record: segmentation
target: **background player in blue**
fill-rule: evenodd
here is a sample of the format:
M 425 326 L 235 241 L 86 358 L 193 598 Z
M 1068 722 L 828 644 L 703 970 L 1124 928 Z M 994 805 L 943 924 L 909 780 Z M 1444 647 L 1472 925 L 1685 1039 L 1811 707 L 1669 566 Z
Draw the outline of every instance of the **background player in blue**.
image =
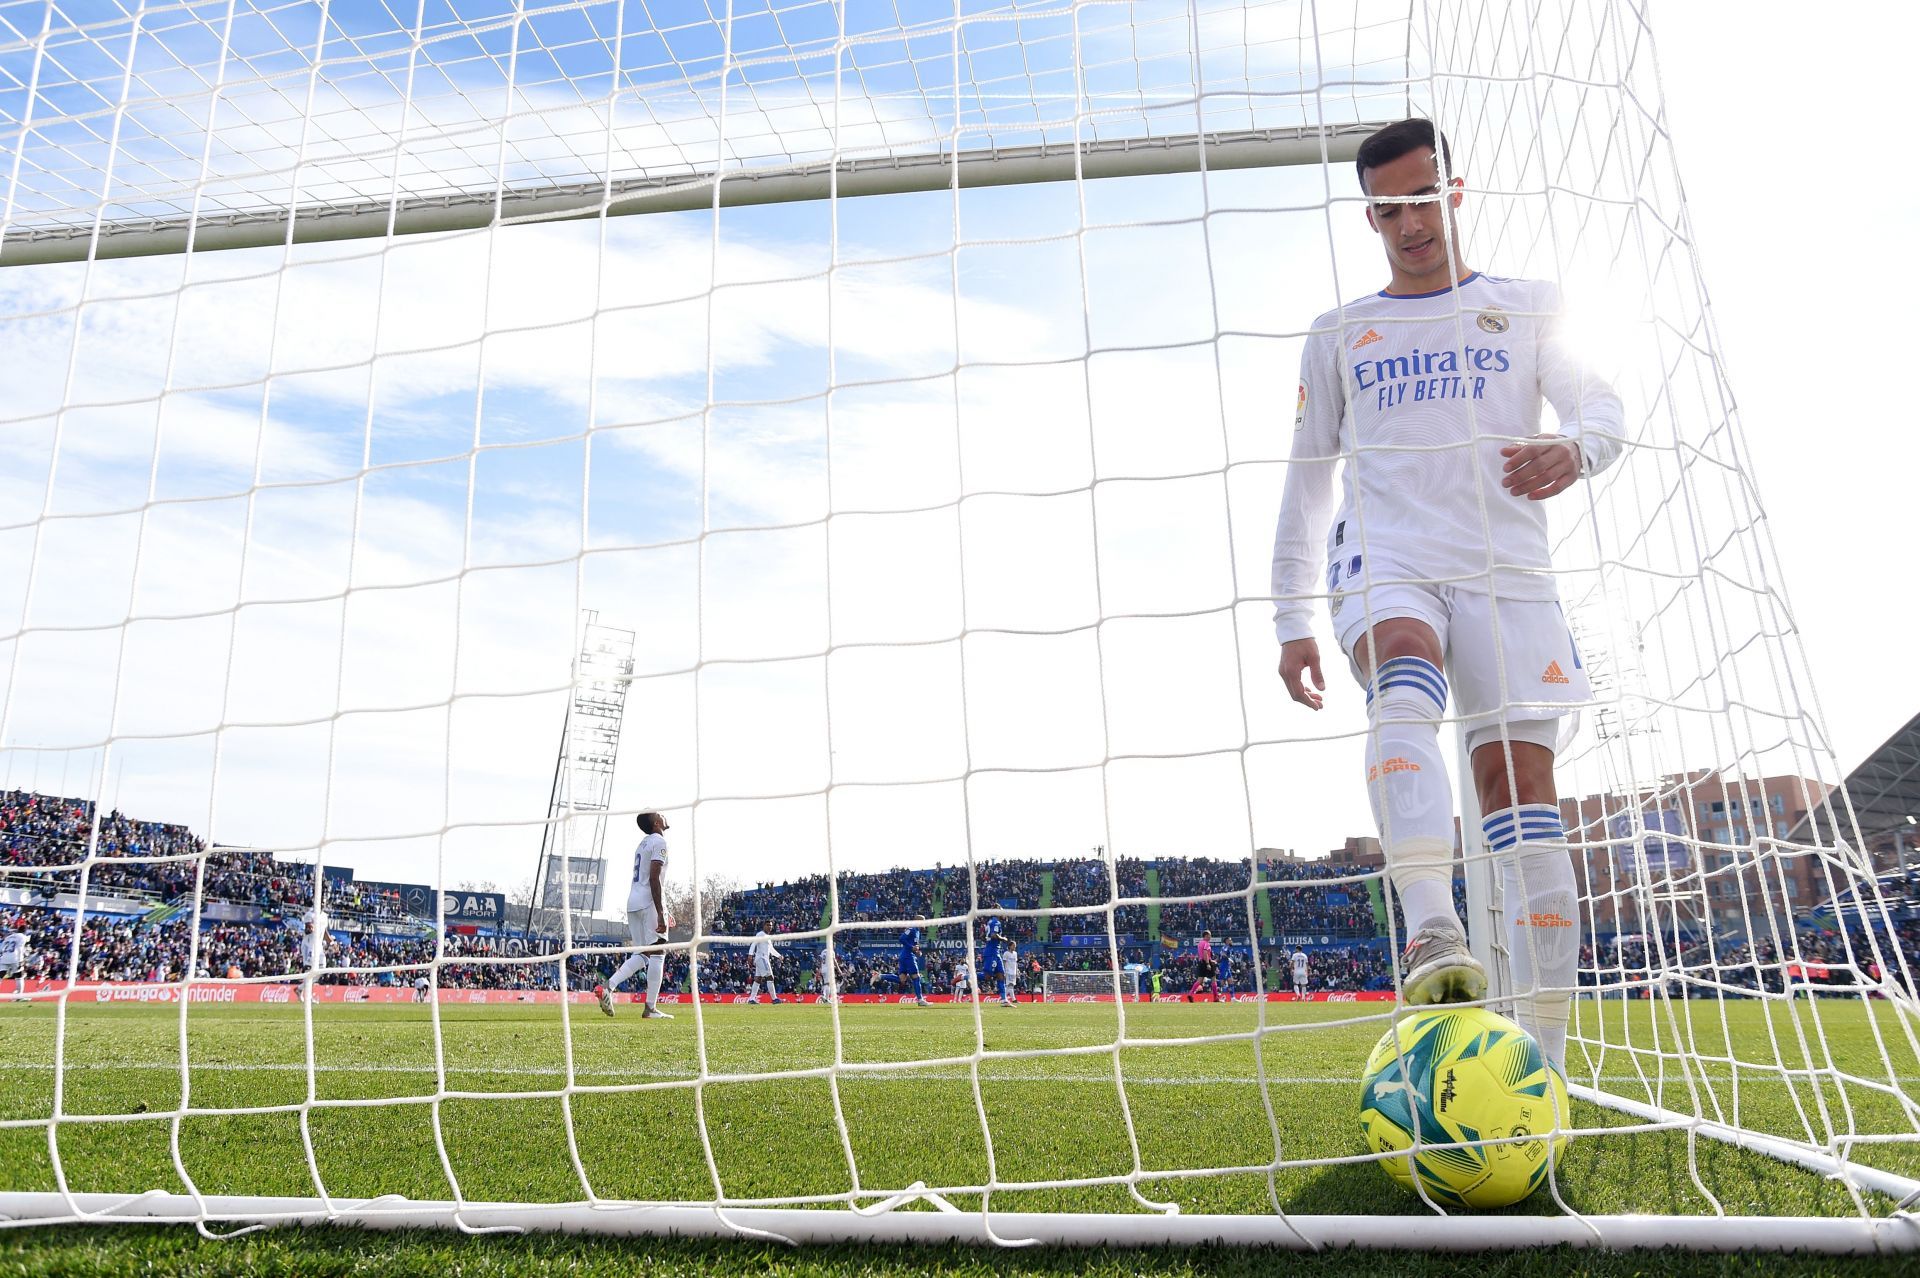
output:
M 1232 961 L 1231 952 L 1223 949 L 1220 953 L 1215 965 L 1213 978 L 1211 984 L 1212 1001 L 1219 1001 L 1223 991 L 1231 995 L 1231 983 Z
M 981 969 L 984 977 L 998 985 L 1002 1006 L 1013 1006 L 1011 984 L 1005 961 L 1005 953 L 1010 947 L 998 918 L 991 917 L 986 920 Z
M 916 1004 L 920 1006 L 928 1006 L 924 993 L 919 950 L 922 931 L 916 927 L 909 927 L 902 932 L 899 940 L 898 975 L 900 986 L 905 987 L 910 981 Z

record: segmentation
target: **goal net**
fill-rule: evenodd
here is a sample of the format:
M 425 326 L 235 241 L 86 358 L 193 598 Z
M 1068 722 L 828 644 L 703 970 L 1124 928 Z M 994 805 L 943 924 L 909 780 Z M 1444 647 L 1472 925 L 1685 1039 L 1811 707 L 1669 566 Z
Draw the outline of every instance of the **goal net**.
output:
M 1117 1000 L 1138 1001 L 1140 993 L 1139 971 L 1122 969 L 1096 972 L 1047 970 L 1042 972 L 1040 991 L 1043 1002 L 1085 1003 Z
M 1720 361 L 1643 8 L 1604 0 L 729 0 L 727 6 L 502 0 L 370 5 L 308 0 L 0 2 L 0 937 L 0 1219 L 9 1224 L 177 1219 L 211 1233 L 273 1221 L 589 1229 L 789 1238 L 1272 1242 L 1445 1248 L 1542 1243 L 1911 1248 L 1920 1169 L 1912 887 L 1839 781 Z M 1403 927 L 1363 797 L 1366 709 L 1325 632 L 1337 582 L 1311 595 L 1332 691 L 1319 716 L 1290 705 L 1274 674 L 1272 539 L 1312 320 L 1372 293 L 1385 273 L 1351 164 L 1363 137 L 1410 115 L 1449 134 L 1465 259 L 1493 275 L 1556 283 L 1570 333 L 1625 406 L 1618 461 L 1549 503 L 1555 577 L 1594 692 L 1556 771 L 1580 895 L 1563 1157 L 1523 1210 L 1484 1218 L 1390 1186 L 1357 1127 L 1362 1064 L 1395 1017 Z M 1465 793 L 1457 898 L 1501 1007 L 1524 995 L 1498 864 Z M 626 915 L 638 815 L 665 822 L 668 941 L 649 1019 L 647 968 L 600 994 L 636 947 Z M 941 996 L 993 945 L 1053 1007 Z M 1232 1000 L 1137 1002 L 1144 970 L 1186 992 L 1202 938 L 1232 959 Z M 1419 467 L 1407 448 L 1345 452 L 1343 465 Z

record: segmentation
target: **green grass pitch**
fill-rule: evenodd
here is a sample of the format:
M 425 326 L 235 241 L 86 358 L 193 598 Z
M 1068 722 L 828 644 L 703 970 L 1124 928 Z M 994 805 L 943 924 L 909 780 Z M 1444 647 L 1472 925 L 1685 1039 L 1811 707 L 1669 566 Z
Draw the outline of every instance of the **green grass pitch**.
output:
M 1295 1212 L 1422 1215 L 1427 1208 L 1368 1163 L 1335 1161 L 1358 1155 L 1357 1070 L 1385 1026 L 1386 1004 L 1268 1005 L 1260 1040 L 1190 1041 L 1259 1027 L 1257 1005 L 1127 1005 L 1128 1046 L 1113 1052 L 1121 1011 L 1112 1005 L 931 1008 L 851 1005 L 839 1011 L 839 1059 L 852 1065 L 922 1061 L 904 1070 L 843 1069 L 837 1082 L 844 1143 L 828 1078 L 730 1079 L 729 1075 L 824 1069 L 837 1059 L 833 1018 L 826 1007 L 703 1007 L 705 1086 L 693 1008 L 678 1006 L 675 1020 L 643 1022 L 632 1005 L 610 1022 L 588 1007 L 471 1007 L 426 1008 L 322 1005 L 313 1010 L 311 1098 L 304 1012 L 299 1006 L 190 1007 L 183 1032 L 179 1007 L 72 1004 L 66 1018 L 56 1148 L 73 1191 L 185 1190 L 170 1149 L 176 1110 L 180 1161 L 204 1194 L 314 1195 L 307 1150 L 332 1196 L 446 1199 L 458 1189 L 468 1200 L 579 1201 L 582 1171 L 602 1199 L 712 1200 L 718 1182 L 729 1200 L 826 1199 L 854 1190 L 947 1187 L 956 1206 L 977 1209 L 989 1181 L 995 1210 L 1141 1211 L 1116 1183 L 1020 1188 L 1033 1182 L 1124 1177 L 1135 1168 L 1125 1120 L 1130 1113 L 1147 1198 L 1212 1213 Z M 1920 1093 L 1920 1061 L 1886 1005 L 1804 1004 L 1585 1005 L 1584 1030 L 1615 1046 L 1572 1062 L 1575 1081 L 1597 1068 L 1608 1088 L 1643 1099 L 1654 1082 L 1668 1108 L 1714 1112 L 1759 1130 L 1804 1137 L 1806 1122 L 1868 1133 L 1915 1133 L 1910 1106 L 1884 1089 L 1735 1070 L 1713 1058 L 1839 1068 Z M 1007 1271 L 1014 1257 L 854 1248 L 775 1254 L 758 1245 L 387 1236 L 291 1229 L 215 1246 L 184 1230 L 92 1228 L 0 1232 L 0 1272 L 350 1272 L 369 1253 L 404 1271 L 613 1272 L 636 1254 L 716 1273 L 758 1255 L 757 1272 L 844 1274 L 929 1267 Z M 1556 1177 L 1566 1205 L 1586 1213 L 1855 1214 L 1859 1208 L 1844 1187 L 1753 1153 L 1673 1133 L 1607 1129 L 1574 1140 Z M 55 1010 L 45 1005 L 0 1005 L 0 1190 L 55 1188 L 47 1120 L 55 1111 Z M 1022 1252 L 1017 1264 L 1092 1272 L 1233 1272 L 1249 1253 L 1162 1252 L 1055 1258 Z M 1920 1175 L 1920 1143 L 1863 1147 L 1860 1160 Z M 1578 1102 L 1572 1120 L 1581 1128 L 1626 1129 L 1633 1120 Z M 1552 1213 L 1563 1209 L 1544 1192 L 1510 1211 Z M 1719 1272 L 1713 1259 L 1687 1257 L 1674 1272 Z M 1517 1272 L 1544 1272 L 1557 1262 L 1542 1251 Z M 993 1056 L 1039 1049 L 1093 1049 L 1043 1056 Z M 568 1156 L 569 1113 L 581 1168 Z M 1824 1260 L 1803 1272 L 1850 1272 Z

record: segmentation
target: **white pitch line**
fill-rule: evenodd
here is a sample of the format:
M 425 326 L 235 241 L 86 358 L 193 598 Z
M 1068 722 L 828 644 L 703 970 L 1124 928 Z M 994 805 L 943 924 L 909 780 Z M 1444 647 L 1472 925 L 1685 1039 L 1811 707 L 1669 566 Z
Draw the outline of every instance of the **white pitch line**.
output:
M 866 1069 L 855 1066 L 843 1070 L 841 1083 L 870 1079 L 969 1081 L 972 1071 L 957 1069 Z M 1259 1076 L 1210 1074 L 1142 1075 L 1127 1071 L 1124 1076 L 1129 1085 L 1249 1085 L 1259 1083 Z M 602 1079 L 675 1079 L 693 1083 L 694 1075 L 684 1070 L 630 1066 L 617 1068 L 575 1068 L 574 1078 L 584 1082 Z M 1112 1073 L 1018 1073 L 984 1070 L 978 1075 L 983 1082 L 1019 1082 L 1113 1084 Z M 506 1066 L 489 1068 L 469 1067 L 446 1070 L 447 1077 L 465 1082 L 485 1077 L 563 1077 L 567 1071 L 558 1066 Z M 385 1074 L 437 1076 L 433 1066 L 378 1063 L 361 1065 L 317 1064 L 313 1071 L 323 1074 Z M 305 1063 L 279 1062 L 240 1063 L 194 1062 L 193 1073 L 305 1073 Z M 69 1064 L 68 1069 L 134 1070 L 179 1073 L 178 1063 L 148 1061 L 117 1063 L 91 1061 Z M 1266 1075 L 1265 1082 L 1276 1085 L 1335 1085 L 1359 1087 L 1360 1079 L 1350 1076 Z M 748 1076 L 764 1082 L 769 1071 L 763 1067 L 737 1071 L 713 1070 L 708 1078 L 730 1081 Z M 54 1065 L 33 1062 L 0 1062 L 0 1072 L 53 1072 Z M 1651 1079 L 1637 1074 L 1604 1074 L 1599 1082 L 1644 1086 Z M 1920 1076 L 1897 1076 L 1891 1081 L 1904 1084 L 1920 1083 Z M 1668 1086 L 1684 1086 L 1684 1075 L 1666 1079 Z M 1696 1079 L 1706 1083 L 1730 1083 L 1730 1077 Z M 1741 1081 L 1747 1085 L 1781 1080 L 1748 1078 Z M 820 1067 L 796 1065 L 791 1068 L 803 1072 Z M 1579 1081 L 1591 1081 L 1592 1075 L 1581 1075 Z
M 842 1083 L 864 1079 L 971 1080 L 971 1071 L 952 1069 L 865 1069 L 855 1066 L 842 1072 Z M 695 1076 L 688 1071 L 645 1067 L 575 1068 L 575 1079 L 677 1079 L 692 1082 Z M 1095 1074 L 1012 1073 L 982 1070 L 981 1081 L 1006 1082 L 1060 1082 L 1113 1084 L 1111 1072 Z M 466 1080 L 495 1076 L 560 1077 L 567 1072 L 561 1067 L 513 1066 L 492 1068 L 469 1067 L 446 1070 L 448 1077 Z M 1251 1084 L 1257 1081 L 1253 1075 L 1207 1075 L 1147 1076 L 1126 1073 L 1126 1082 L 1147 1085 L 1209 1084 Z M 315 1073 L 435 1075 L 434 1067 L 394 1064 L 345 1065 L 316 1064 Z M 192 1072 L 279 1073 L 305 1073 L 304 1063 L 194 1063 Z M 178 1063 L 147 1061 L 109 1064 L 91 1061 L 68 1069 L 139 1070 L 179 1073 Z M 1359 1086 L 1359 1079 L 1350 1077 L 1269 1076 L 1269 1084 L 1333 1084 Z M 53 1072 L 52 1064 L 0 1062 L 0 1072 Z M 715 1068 L 709 1078 L 760 1077 L 770 1072 L 764 1066 L 735 1072 Z M 804 1071 L 821 1067 L 798 1065 L 793 1070 Z

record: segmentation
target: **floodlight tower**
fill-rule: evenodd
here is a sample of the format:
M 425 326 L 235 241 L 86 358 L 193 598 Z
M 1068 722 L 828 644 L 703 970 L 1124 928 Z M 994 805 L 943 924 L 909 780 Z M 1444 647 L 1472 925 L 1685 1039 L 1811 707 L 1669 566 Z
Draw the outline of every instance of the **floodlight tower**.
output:
M 531 935 L 536 918 L 549 927 L 569 926 L 572 936 L 584 935 L 599 904 L 605 867 L 604 840 L 625 703 L 633 667 L 634 632 L 598 623 L 598 610 L 583 610 L 581 643 L 574 670 L 573 695 L 567 707 L 534 880 L 534 896 L 528 907 L 527 930 Z

